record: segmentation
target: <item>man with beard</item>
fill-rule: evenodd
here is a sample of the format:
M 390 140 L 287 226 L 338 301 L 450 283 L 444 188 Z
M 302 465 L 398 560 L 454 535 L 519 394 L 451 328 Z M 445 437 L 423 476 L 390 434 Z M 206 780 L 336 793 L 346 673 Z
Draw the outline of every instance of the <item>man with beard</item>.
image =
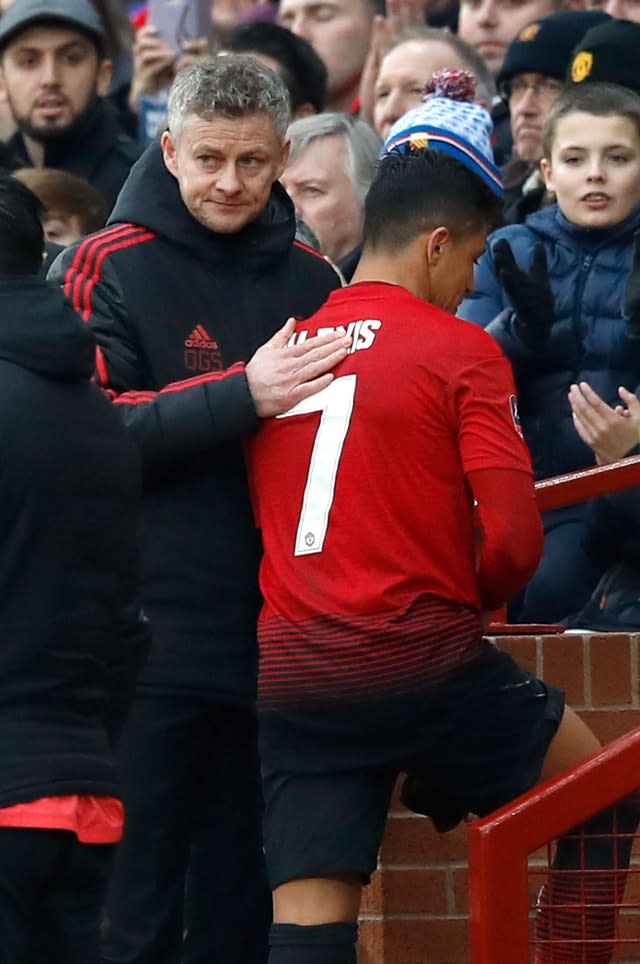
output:
M 0 20 L 0 76 L 18 131 L 8 143 L 12 167 L 46 167 L 62 169 L 88 180 L 102 193 L 110 209 L 140 150 L 135 141 L 120 128 L 115 110 L 106 99 L 111 75 L 111 61 L 106 58 L 104 26 L 89 0 L 16 0 Z

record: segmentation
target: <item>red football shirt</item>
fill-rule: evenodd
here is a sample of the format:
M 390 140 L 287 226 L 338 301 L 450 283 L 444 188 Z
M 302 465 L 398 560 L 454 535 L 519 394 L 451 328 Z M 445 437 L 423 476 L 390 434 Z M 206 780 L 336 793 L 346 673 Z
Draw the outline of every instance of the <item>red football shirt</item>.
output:
M 530 459 L 519 430 L 511 368 L 493 339 L 483 330 L 422 301 L 397 285 L 365 282 L 334 292 L 320 311 L 297 326 L 296 339 L 304 339 L 324 330 L 341 327 L 352 333 L 353 347 L 328 387 L 265 424 L 249 446 L 249 464 L 256 517 L 261 528 L 265 552 L 260 575 L 264 604 L 259 623 L 262 691 L 272 666 L 281 666 L 293 686 L 296 663 L 306 678 L 331 662 L 336 672 L 357 673 L 375 642 L 390 646 L 389 659 L 402 662 L 430 623 L 439 625 L 443 647 L 445 626 L 456 626 L 456 614 L 480 609 L 475 570 L 473 505 L 464 474 L 473 469 L 515 469 L 531 475 Z M 397 648 L 404 632 L 410 649 Z

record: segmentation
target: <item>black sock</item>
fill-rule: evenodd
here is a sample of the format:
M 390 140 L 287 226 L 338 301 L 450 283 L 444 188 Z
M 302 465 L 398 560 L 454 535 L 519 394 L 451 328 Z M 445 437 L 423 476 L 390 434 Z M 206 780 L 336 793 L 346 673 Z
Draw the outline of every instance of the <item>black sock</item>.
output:
M 356 964 L 357 924 L 348 922 L 336 922 L 327 924 L 307 926 L 288 924 L 273 924 L 270 933 L 270 954 L 268 960 L 269 964 Z

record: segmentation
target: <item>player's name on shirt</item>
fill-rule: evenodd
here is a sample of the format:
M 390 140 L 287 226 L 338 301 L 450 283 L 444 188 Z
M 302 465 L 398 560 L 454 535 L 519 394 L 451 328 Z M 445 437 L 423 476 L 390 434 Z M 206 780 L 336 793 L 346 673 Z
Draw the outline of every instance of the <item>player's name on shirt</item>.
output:
M 334 332 L 341 335 L 351 336 L 352 342 L 349 353 L 371 348 L 374 344 L 377 333 L 382 327 L 382 321 L 375 319 L 366 319 L 351 322 L 346 326 L 324 327 L 318 328 L 314 335 L 321 335 Z M 312 333 L 306 329 L 299 329 L 289 338 L 288 346 L 304 343 Z

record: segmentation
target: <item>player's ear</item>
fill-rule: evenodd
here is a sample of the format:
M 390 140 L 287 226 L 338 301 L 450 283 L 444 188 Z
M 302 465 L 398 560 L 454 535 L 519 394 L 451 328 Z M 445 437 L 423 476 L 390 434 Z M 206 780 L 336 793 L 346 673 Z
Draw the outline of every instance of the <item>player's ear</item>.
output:
M 448 229 L 443 226 L 439 226 L 430 230 L 425 236 L 426 244 L 426 248 L 425 252 L 428 264 L 431 266 L 436 266 L 442 258 L 451 237 Z

